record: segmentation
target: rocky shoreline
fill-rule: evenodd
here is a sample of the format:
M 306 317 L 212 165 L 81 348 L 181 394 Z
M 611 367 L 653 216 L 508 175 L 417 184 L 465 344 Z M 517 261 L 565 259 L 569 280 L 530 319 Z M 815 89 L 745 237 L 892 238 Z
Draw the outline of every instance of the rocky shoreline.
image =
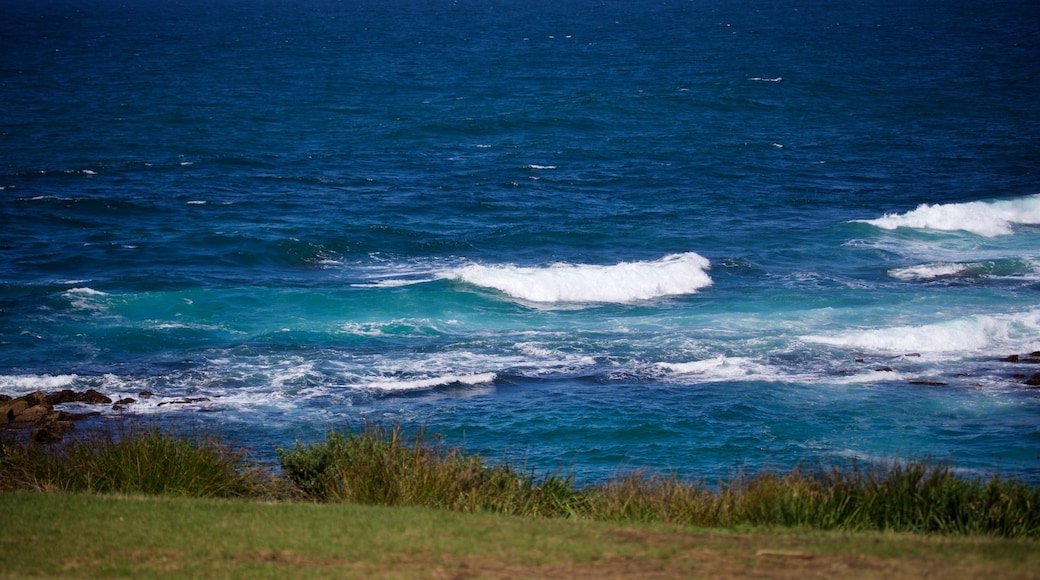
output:
M 16 398 L 0 394 L 0 429 L 13 429 L 22 428 L 31 430 L 30 440 L 40 443 L 54 443 L 62 440 L 65 434 L 74 428 L 73 422 L 100 415 L 100 411 L 92 411 L 85 413 L 75 413 L 54 409 L 55 405 L 73 402 L 97 405 L 113 403 L 111 398 L 93 389 L 82 392 L 67 389 L 47 395 L 39 391 Z
M 18 397 L 0 394 L 0 432 L 7 430 L 28 430 L 30 440 L 39 443 L 55 443 L 63 440 L 65 434 L 74 429 L 74 422 L 98 416 L 102 413 L 96 410 L 83 413 L 75 413 L 54 408 L 55 406 L 70 403 L 79 403 L 89 405 L 110 405 L 113 410 L 121 410 L 138 401 L 130 397 L 115 401 L 108 396 L 93 389 L 82 391 L 65 389 L 47 395 L 40 391 Z M 1040 387 L 1040 350 L 1025 354 L 1012 354 L 998 361 L 1025 368 L 1035 364 L 1037 371 L 1031 372 L 1018 369 L 1009 374 L 1009 378 L 1029 387 Z M 210 401 L 205 398 L 186 398 L 163 401 L 157 405 L 194 403 Z M 942 386 L 947 383 L 926 381 L 909 381 L 909 384 Z M 153 392 L 143 391 L 137 396 L 144 398 L 156 396 Z M 893 371 L 888 366 L 876 371 Z M 856 362 L 866 362 L 859 358 Z

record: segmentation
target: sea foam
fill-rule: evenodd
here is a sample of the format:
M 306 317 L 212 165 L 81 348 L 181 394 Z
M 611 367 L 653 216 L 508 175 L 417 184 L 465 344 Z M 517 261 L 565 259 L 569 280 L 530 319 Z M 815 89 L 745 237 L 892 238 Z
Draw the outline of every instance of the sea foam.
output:
M 467 385 L 479 385 L 493 382 L 498 376 L 494 373 L 481 373 L 469 375 L 456 375 L 452 374 L 441 376 L 417 379 L 397 379 L 374 381 L 363 384 L 363 388 L 386 391 L 403 391 L 424 390 L 456 384 Z
M 951 204 L 921 204 L 914 210 L 901 214 L 888 214 L 873 220 L 854 220 L 858 222 L 870 224 L 883 229 L 911 228 L 944 231 L 965 231 L 988 237 L 1012 234 L 1014 224 L 1033 225 L 1040 224 L 1040 194 L 1015 199 L 985 202 L 980 201 Z
M 1031 349 L 1040 343 L 1040 310 L 1032 310 L 1024 313 L 1003 315 L 979 315 L 914 326 L 900 326 L 854 331 L 829 335 L 814 335 L 805 337 L 806 341 L 866 351 L 896 353 L 956 353 L 997 349 Z
M 705 271 L 710 268 L 710 262 L 697 253 L 672 254 L 655 261 L 623 262 L 613 265 L 579 265 L 562 263 L 544 267 L 519 267 L 511 265 L 486 266 L 473 264 L 450 271 L 443 276 L 475 285 L 499 290 L 512 297 L 536 303 L 625 303 L 667 296 L 689 294 L 712 284 L 712 280 Z

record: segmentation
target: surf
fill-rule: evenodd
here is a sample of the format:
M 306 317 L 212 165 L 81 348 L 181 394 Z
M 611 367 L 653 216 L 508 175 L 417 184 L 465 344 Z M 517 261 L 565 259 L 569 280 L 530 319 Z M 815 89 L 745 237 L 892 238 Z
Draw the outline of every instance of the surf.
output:
M 856 222 L 869 224 L 885 230 L 895 230 L 901 228 L 908 228 L 949 232 L 962 231 L 986 237 L 993 237 L 1013 234 L 1015 225 L 1040 225 L 1040 194 L 1014 199 L 990 201 L 978 201 L 948 204 L 922 204 L 912 211 L 900 214 L 886 214 L 880 218 L 869 220 L 852 220 Z
M 512 265 L 493 265 L 471 264 L 444 273 L 442 277 L 486 288 L 497 290 L 515 299 L 536 303 L 630 303 L 664 297 L 692 294 L 711 285 L 713 281 L 707 273 L 711 262 L 698 254 L 689 252 L 669 255 L 654 261 L 620 262 L 614 265 L 601 265 L 558 263 L 543 267 L 523 267 Z

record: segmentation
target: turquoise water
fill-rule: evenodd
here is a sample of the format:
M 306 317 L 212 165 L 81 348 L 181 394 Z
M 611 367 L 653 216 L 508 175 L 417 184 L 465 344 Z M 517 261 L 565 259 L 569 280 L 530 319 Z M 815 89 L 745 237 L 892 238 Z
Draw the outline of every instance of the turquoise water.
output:
M 216 425 L 270 455 L 274 447 L 335 427 L 374 421 L 426 428 L 473 452 L 594 479 L 641 466 L 697 478 L 812 461 L 939 457 L 968 472 L 1040 473 L 1040 391 L 1023 383 L 1039 366 L 1000 360 L 1040 348 L 1040 13 L 1032 2 L 767 3 L 747 2 L 366 2 L 243 0 L 139 3 L 0 0 L 0 367 L 0 393 L 95 387 L 115 398 L 134 397 L 133 413 Z

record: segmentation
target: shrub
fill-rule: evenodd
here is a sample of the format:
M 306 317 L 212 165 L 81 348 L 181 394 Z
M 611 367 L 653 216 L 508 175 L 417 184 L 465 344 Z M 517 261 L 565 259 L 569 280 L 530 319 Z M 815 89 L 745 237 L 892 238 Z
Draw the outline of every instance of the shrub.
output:
M 217 438 L 206 434 L 185 435 L 168 432 L 155 427 L 132 425 L 119 433 L 92 431 L 80 439 L 68 439 L 56 445 L 42 445 L 8 440 L 4 442 L 0 456 L 0 490 L 19 489 L 59 490 L 88 492 L 216 497 L 256 496 L 261 494 L 262 476 L 260 470 L 248 463 L 244 454 Z

